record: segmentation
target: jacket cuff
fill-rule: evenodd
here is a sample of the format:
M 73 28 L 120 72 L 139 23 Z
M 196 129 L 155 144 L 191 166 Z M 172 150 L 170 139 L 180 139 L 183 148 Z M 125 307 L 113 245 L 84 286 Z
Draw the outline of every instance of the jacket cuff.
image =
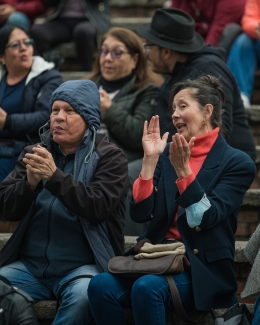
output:
M 11 115 L 7 114 L 4 126 L 3 125 L 3 130 L 10 130 L 11 128 Z
M 177 194 L 176 192 L 175 199 L 175 203 L 184 208 L 186 208 L 190 206 L 195 203 L 199 202 L 202 198 L 204 194 L 204 190 L 201 187 L 196 178 L 186 189 L 181 195 L 178 190 Z
M 61 180 L 64 174 L 59 168 L 56 168 L 56 169 L 52 176 L 50 180 L 45 183 L 45 188 L 49 190 L 52 194 L 52 191 L 54 191 L 54 185 L 56 185 L 60 186 Z

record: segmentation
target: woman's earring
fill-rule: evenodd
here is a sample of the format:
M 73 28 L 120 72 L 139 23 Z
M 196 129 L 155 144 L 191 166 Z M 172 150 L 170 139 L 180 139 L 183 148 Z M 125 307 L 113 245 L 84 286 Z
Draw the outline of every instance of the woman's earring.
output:
M 205 117 L 203 120 L 203 125 L 207 125 L 208 123 L 208 121 Z

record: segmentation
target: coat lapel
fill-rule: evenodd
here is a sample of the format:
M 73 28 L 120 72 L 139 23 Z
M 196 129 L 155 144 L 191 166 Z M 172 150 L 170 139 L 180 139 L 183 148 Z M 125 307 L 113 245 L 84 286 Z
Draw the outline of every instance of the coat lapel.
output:
M 168 155 L 163 155 L 162 158 L 163 170 L 164 188 L 167 208 L 168 214 L 168 218 L 173 219 L 177 206 L 174 199 L 175 198 L 175 194 L 178 189 L 176 183 L 177 176 L 175 171 L 173 167 L 170 162 Z

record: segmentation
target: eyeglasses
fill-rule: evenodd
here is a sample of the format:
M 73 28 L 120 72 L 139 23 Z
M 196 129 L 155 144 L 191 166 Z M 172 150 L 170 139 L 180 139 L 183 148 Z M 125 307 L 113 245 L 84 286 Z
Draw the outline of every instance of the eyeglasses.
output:
M 123 51 L 119 49 L 109 50 L 105 48 L 101 48 L 100 51 L 100 57 L 101 57 L 105 58 L 109 52 L 110 54 L 112 59 L 120 59 L 122 55 L 122 54 L 126 54 L 126 53 L 130 54 L 130 52 Z
M 156 44 L 148 43 L 143 43 L 143 45 L 145 52 L 148 52 L 146 53 L 150 52 L 150 48 L 148 47 L 153 46 L 158 46 Z
M 14 50 L 21 49 L 22 44 L 26 47 L 28 48 L 33 45 L 34 42 L 33 39 L 24 39 L 26 40 L 15 41 L 7 45 L 5 48 L 11 48 L 9 49 Z

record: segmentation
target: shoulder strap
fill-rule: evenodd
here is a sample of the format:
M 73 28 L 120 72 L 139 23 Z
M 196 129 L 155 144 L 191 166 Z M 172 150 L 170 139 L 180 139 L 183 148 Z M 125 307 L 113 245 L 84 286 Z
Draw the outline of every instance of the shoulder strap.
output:
M 189 323 L 195 323 L 199 322 L 201 318 L 204 313 L 196 311 L 196 314 L 194 318 L 190 318 L 184 309 L 184 308 L 181 301 L 178 290 L 174 281 L 171 275 L 165 275 L 165 277 L 168 283 L 172 297 L 174 306 L 177 314 L 184 322 Z

